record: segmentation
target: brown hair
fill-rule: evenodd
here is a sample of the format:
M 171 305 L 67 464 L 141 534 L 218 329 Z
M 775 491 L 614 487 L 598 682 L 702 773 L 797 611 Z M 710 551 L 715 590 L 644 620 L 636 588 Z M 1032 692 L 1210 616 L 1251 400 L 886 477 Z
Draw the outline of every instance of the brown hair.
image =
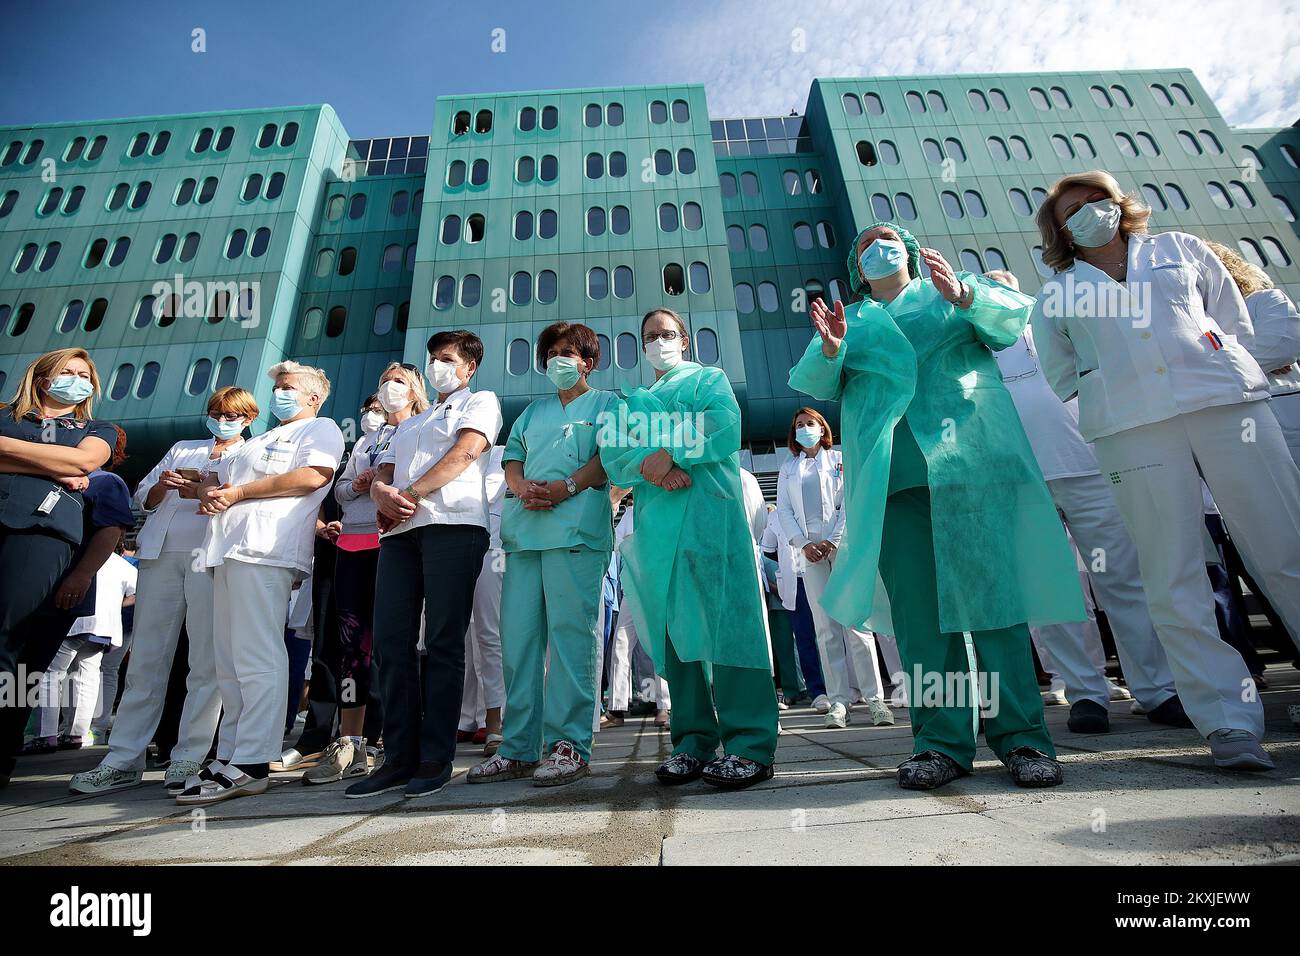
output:
M 33 360 L 27 368 L 10 403 L 6 406 L 16 421 L 39 407 L 39 391 L 43 392 L 46 388 L 37 386 L 37 381 L 53 379 L 70 359 L 79 358 L 85 361 L 89 368 L 91 383 L 94 389 L 93 394 L 75 406 L 73 415 L 80 420 L 90 420 L 92 416 L 92 400 L 100 394 L 100 381 L 95 364 L 86 350 L 78 347 L 71 347 L 48 352 Z
M 537 364 L 544 369 L 547 363 L 547 354 L 551 347 L 562 341 L 566 341 L 574 347 L 582 358 L 592 363 L 593 371 L 600 359 L 600 344 L 595 331 L 586 325 L 559 321 L 548 326 L 539 334 L 536 345 Z
M 464 359 L 474 361 L 476 366 L 481 366 L 484 353 L 484 344 L 478 335 L 471 331 L 462 329 L 435 333 L 427 341 L 427 353 L 431 356 L 444 347 L 449 345 L 453 346 Z
M 115 470 L 127 457 L 126 451 L 127 441 L 127 435 L 124 429 L 113 423 L 117 438 L 109 461 L 104 467 L 108 470 Z
M 669 316 L 676 324 L 684 337 L 688 336 L 689 334 L 686 324 L 681 316 L 675 311 L 666 307 L 659 307 L 651 310 L 644 315 L 641 323 L 640 330 L 643 336 L 646 323 L 653 317 L 660 314 Z
M 207 405 L 209 415 L 234 413 L 246 417 L 251 421 L 257 418 L 259 409 L 252 394 L 243 388 L 232 386 L 220 388 L 210 396 Z
M 797 410 L 792 418 L 788 434 L 787 445 L 792 454 L 797 456 L 805 450 L 798 443 L 796 439 L 796 420 L 801 416 L 805 415 L 811 417 L 819 423 L 822 429 L 822 435 L 820 441 L 820 447 L 827 449 L 831 448 L 833 444 L 833 435 L 830 425 L 821 413 L 810 407 L 802 407 Z
M 1065 191 L 1076 186 L 1088 186 L 1102 191 L 1121 208 L 1121 216 L 1118 229 L 1124 235 L 1146 233 L 1151 210 L 1137 195 L 1124 193 L 1116 179 L 1104 169 L 1066 175 L 1055 182 L 1042 202 L 1035 217 L 1042 241 L 1042 262 L 1059 273 L 1074 264 L 1075 247 L 1064 226 L 1057 224 L 1055 216 L 1056 204 Z

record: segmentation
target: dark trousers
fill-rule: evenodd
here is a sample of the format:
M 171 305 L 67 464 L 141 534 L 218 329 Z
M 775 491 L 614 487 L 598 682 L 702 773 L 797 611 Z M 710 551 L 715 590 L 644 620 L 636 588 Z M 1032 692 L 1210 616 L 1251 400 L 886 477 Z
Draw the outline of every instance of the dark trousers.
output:
M 816 639 L 816 631 L 810 606 L 807 598 L 802 579 L 797 584 L 796 608 L 789 615 L 806 690 L 813 699 L 826 694 L 826 690 Z
M 1227 566 L 1226 549 L 1228 539 L 1221 515 L 1207 514 L 1205 518 L 1207 529 L 1220 557 L 1220 564 L 1207 564 L 1207 572 L 1214 592 L 1216 621 L 1221 639 L 1239 652 L 1251 675 L 1263 674 L 1264 666 L 1251 640 L 1248 617 L 1242 596 L 1234 590 Z
M 379 686 L 384 709 L 383 732 L 387 765 L 401 772 L 414 772 L 421 763 L 450 764 L 454 757 L 464 677 L 464 641 L 472 611 L 474 587 L 490 542 L 487 529 L 476 525 L 428 525 L 386 537 L 381 542 L 375 598 L 374 642 L 379 661 Z M 424 614 L 425 667 L 422 674 L 417 652 L 422 610 Z
M 73 546 L 65 540 L 37 531 L 16 531 L 0 526 L 0 679 L 7 687 L 0 686 L 0 694 L 13 696 L 13 700 L 0 700 L 0 775 L 9 772 L 22 745 L 23 732 L 30 709 L 27 705 L 31 674 L 45 670 L 72 623 L 66 612 L 55 612 L 48 602 L 68 569 L 73 555 Z
M 338 623 L 340 709 L 351 709 L 369 704 L 373 649 L 373 623 L 379 548 L 353 552 L 340 550 L 336 556 L 334 592 Z

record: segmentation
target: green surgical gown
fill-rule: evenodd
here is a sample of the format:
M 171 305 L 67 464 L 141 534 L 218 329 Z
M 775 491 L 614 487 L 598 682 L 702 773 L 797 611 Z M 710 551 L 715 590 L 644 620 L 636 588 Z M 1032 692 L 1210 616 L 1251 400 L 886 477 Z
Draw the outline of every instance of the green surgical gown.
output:
M 770 666 L 751 531 L 743 504 L 738 455 L 741 434 L 740 409 L 723 370 L 684 361 L 648 388 L 635 389 L 611 415 L 600 436 L 601 458 L 611 482 L 635 489 L 636 529 L 622 546 L 624 588 L 632 594 L 638 632 L 661 674 L 666 666 L 666 638 L 669 633 L 678 661 L 705 661 L 720 665 L 768 670 Z M 640 463 L 658 448 L 668 448 L 676 464 L 690 475 L 690 488 L 669 492 L 645 481 L 639 472 Z
M 817 335 L 791 372 L 790 387 L 820 400 L 840 400 L 845 477 L 846 536 L 822 600 L 829 614 L 846 625 L 860 626 L 872 616 L 885 505 L 891 485 L 891 459 L 895 428 L 907 429 L 924 458 L 924 478 L 930 490 L 940 625 L 943 632 L 994 630 L 1019 623 L 1044 624 L 1084 619 L 1084 610 L 1074 556 L 992 352 L 1011 346 L 1026 325 L 1034 299 L 967 272 L 958 275 L 976 291 L 971 307 L 961 311 L 945 301 L 929 279 L 916 279 L 890 304 L 869 299 L 845 309 L 849 327 L 837 357 L 828 360 Z M 915 484 L 920 467 L 892 476 L 894 487 Z

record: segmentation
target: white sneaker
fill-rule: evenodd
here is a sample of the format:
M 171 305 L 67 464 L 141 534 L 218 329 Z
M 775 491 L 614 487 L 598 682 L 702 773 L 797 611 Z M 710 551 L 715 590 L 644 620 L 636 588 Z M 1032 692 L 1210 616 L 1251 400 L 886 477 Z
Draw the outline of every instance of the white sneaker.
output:
M 174 760 L 169 763 L 164 780 L 164 789 L 173 795 L 185 789 L 187 778 L 198 775 L 202 767 L 202 762 L 193 760 Z
M 1110 702 L 1133 700 L 1131 692 L 1125 687 L 1119 685 L 1108 679 L 1107 682 L 1109 693 L 1109 698 Z
M 94 769 L 76 774 L 69 780 L 69 790 L 74 793 L 91 794 L 104 793 L 136 787 L 142 783 L 143 772 L 138 770 L 132 771 L 123 771 L 102 764 Z
M 1249 771 L 1274 769 L 1275 765 L 1273 761 L 1260 745 L 1259 740 L 1248 731 L 1236 729 L 1220 729 L 1211 733 L 1208 738 L 1215 765 L 1221 769 Z
M 831 701 L 827 695 L 821 694 L 816 697 L 812 702 L 812 706 L 816 713 L 821 714 L 827 714 L 831 708 Z
M 874 726 L 890 725 L 894 725 L 895 721 L 895 716 L 883 700 L 878 699 L 868 700 L 868 712 L 871 720 Z
M 1130 707 L 1130 713 L 1135 716 L 1141 716 L 1147 713 L 1146 709 L 1141 704 L 1138 700 L 1134 699 Z
M 840 729 L 847 727 L 851 719 L 849 710 L 844 703 L 837 701 L 831 704 L 825 718 L 824 724 L 825 728 Z
M 1042 698 L 1044 706 L 1060 706 L 1068 704 L 1063 680 L 1058 678 L 1052 680 L 1051 684 L 1048 690 L 1042 692 Z

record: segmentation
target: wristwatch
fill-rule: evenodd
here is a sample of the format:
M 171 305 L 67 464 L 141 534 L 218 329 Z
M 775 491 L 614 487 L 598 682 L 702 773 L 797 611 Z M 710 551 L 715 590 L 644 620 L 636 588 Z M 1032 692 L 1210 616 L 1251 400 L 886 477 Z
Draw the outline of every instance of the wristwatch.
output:
M 563 479 L 566 489 L 571 497 L 576 496 L 578 489 L 576 483 L 573 478 L 570 476 Z
M 419 493 L 415 490 L 413 485 L 409 485 L 403 490 L 403 494 L 410 498 L 415 502 L 421 501 L 424 496 Z

